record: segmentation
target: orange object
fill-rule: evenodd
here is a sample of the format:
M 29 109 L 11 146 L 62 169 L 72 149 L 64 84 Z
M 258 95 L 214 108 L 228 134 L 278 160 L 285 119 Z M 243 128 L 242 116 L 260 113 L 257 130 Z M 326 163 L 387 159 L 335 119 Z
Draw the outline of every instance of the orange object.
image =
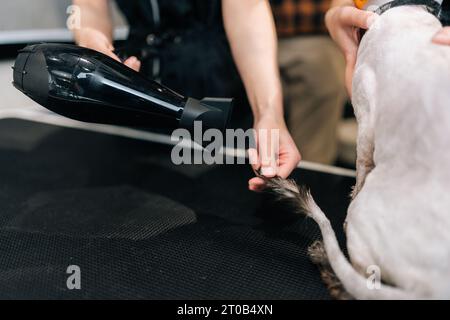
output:
M 363 9 L 363 8 L 366 4 L 369 1 L 367 0 L 354 0 L 354 3 L 357 8 L 362 9 Z

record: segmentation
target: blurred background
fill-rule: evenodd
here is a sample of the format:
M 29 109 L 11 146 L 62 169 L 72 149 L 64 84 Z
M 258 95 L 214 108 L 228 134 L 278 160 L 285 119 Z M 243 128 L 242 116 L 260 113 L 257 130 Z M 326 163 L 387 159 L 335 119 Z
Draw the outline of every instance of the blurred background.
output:
M 315 108 L 314 98 L 318 104 L 330 99 L 330 95 L 335 95 L 335 90 L 319 93 L 315 97 L 305 96 L 299 92 L 310 92 L 324 87 L 322 80 L 340 76 L 333 70 L 333 63 L 327 52 L 331 49 L 323 22 L 323 16 L 329 5 L 329 0 L 271 0 L 279 37 L 280 70 L 284 81 L 286 97 L 286 107 L 294 122 L 291 131 L 296 131 L 298 121 L 303 123 L 304 113 L 295 114 L 299 108 L 289 108 L 289 99 L 294 103 L 309 101 L 311 108 L 306 118 L 311 121 L 311 117 L 320 115 L 320 119 L 314 120 L 302 130 L 292 133 L 302 139 L 316 140 L 312 145 L 311 153 L 313 154 L 315 146 L 323 145 L 320 135 L 308 135 L 323 122 L 326 127 L 326 121 L 338 117 L 334 122 L 338 122 L 338 126 L 331 124 L 327 140 L 331 135 L 337 139 L 337 148 L 328 159 L 314 158 L 308 160 L 353 168 L 356 156 L 355 148 L 356 142 L 356 122 L 353 116 L 351 107 L 344 98 L 337 103 L 343 106 L 340 112 L 329 111 L 335 109 L 328 106 L 320 112 L 321 107 Z M 12 86 L 12 67 L 17 50 L 31 43 L 42 42 L 73 42 L 73 36 L 65 25 L 70 13 L 68 9 L 71 4 L 71 0 L 40 0 L 36 1 L 22 0 L 0 0 L 0 81 L 0 109 L 23 108 L 41 108 Z M 128 33 L 128 27 L 115 2 L 111 1 L 116 40 L 126 40 Z M 303 73 L 296 73 L 297 65 L 311 65 L 310 70 L 303 67 Z M 309 52 L 309 56 L 299 56 L 295 54 Z M 306 84 L 300 84 L 305 79 L 309 79 Z M 306 149 L 299 146 L 301 151 Z
M 71 38 L 70 32 L 66 28 L 66 20 L 68 16 L 67 8 L 71 5 L 71 0 L 39 0 L 35 1 L 23 0 L 0 0 L 0 4 L 2 9 L 0 13 L 0 43 L 13 42 L 15 36 L 23 37 L 35 35 L 39 35 L 43 38 L 56 35 L 56 34 L 65 39 Z M 126 26 L 125 20 L 117 9 L 114 1 L 111 1 L 113 16 L 114 21 L 119 30 Z

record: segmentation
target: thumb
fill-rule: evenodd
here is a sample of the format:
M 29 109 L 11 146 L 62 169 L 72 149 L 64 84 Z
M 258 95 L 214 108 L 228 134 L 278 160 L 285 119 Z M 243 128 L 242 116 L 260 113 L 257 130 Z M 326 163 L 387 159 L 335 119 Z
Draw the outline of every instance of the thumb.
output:
M 138 72 L 139 71 L 141 66 L 141 62 L 134 56 L 132 56 L 124 61 L 124 64 L 130 68 Z
M 258 144 L 259 152 L 261 160 L 261 166 L 260 173 L 267 177 L 273 177 L 277 175 L 277 163 L 276 159 L 278 154 L 276 148 L 275 144 L 277 139 L 272 139 L 272 129 L 259 129 L 258 136 Z
M 341 16 L 340 19 L 343 24 L 352 27 L 356 27 L 364 29 L 368 29 L 375 21 L 379 17 L 376 13 L 369 11 L 361 10 L 350 6 L 344 7 L 341 12 Z
M 112 51 L 107 48 L 96 48 L 96 50 L 110 57 L 119 62 L 121 62 L 120 58 Z

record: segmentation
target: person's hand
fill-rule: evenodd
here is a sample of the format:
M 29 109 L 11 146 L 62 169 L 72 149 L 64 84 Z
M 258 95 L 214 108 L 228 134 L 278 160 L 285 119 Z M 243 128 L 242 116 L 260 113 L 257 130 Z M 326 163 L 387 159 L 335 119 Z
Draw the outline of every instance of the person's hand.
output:
M 347 91 L 351 95 L 352 80 L 356 59 L 358 47 L 359 46 L 357 32 L 358 28 L 368 29 L 378 16 L 378 15 L 372 12 L 361 10 L 356 8 L 351 0 L 335 0 L 325 16 L 325 22 L 328 30 L 332 38 L 340 48 L 344 55 L 346 62 L 345 79 Z
M 450 27 L 444 27 L 434 36 L 432 41 L 437 44 L 448 45 L 450 45 Z
M 255 122 L 254 126 L 257 149 L 248 149 L 250 161 L 255 172 L 259 170 L 260 174 L 268 178 L 278 176 L 286 179 L 292 171 L 298 164 L 301 159 L 300 154 L 287 128 L 284 120 L 282 116 L 263 116 Z M 259 177 L 255 177 L 249 180 L 249 189 L 253 191 L 262 191 L 265 186 L 265 180 Z M 278 134 L 271 135 L 272 130 L 278 130 Z
M 77 41 L 80 46 L 92 49 L 100 52 L 120 62 L 122 62 L 117 55 L 113 52 L 114 48 L 112 44 L 108 38 L 101 32 L 97 30 L 90 28 L 84 28 L 79 30 L 77 34 Z M 141 63 L 136 57 L 132 56 L 123 62 L 125 65 L 136 71 L 140 71 Z

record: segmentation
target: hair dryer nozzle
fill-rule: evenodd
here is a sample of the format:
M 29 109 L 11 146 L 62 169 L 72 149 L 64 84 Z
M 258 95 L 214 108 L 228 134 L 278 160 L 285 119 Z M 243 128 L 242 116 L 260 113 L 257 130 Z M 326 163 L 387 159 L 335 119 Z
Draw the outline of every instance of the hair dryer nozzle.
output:
M 203 129 L 214 128 L 224 131 L 231 116 L 233 105 L 233 99 L 229 98 L 205 98 L 201 100 L 190 98 L 188 98 L 182 115 L 180 121 L 180 126 L 192 131 L 194 128 L 194 122 L 201 122 Z

